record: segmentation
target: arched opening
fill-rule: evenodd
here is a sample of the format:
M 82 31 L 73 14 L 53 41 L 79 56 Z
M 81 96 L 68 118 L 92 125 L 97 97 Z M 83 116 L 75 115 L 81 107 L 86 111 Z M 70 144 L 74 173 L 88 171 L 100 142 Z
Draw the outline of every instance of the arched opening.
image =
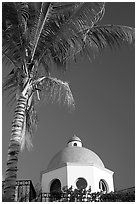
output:
M 76 184 L 77 188 L 81 190 L 81 189 L 85 189 L 87 187 L 87 183 L 86 179 L 82 178 L 78 178 L 76 182 Z
M 74 143 L 74 146 L 77 146 L 77 143 Z
M 56 192 L 60 192 L 61 190 L 61 183 L 59 179 L 54 179 L 51 184 L 50 189 L 50 193 Z
M 104 193 L 108 193 L 108 186 L 107 182 L 103 179 L 102 178 L 99 182 L 99 189 Z
M 61 183 L 59 179 L 54 179 L 51 184 L 50 189 L 50 198 L 49 202 L 51 202 L 55 201 L 60 200 L 61 196 Z

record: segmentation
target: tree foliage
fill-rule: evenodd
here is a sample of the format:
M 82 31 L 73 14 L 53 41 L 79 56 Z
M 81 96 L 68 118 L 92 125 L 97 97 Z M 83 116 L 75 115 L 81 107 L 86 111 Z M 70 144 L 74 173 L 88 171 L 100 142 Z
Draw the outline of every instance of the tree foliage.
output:
M 134 43 L 134 28 L 120 25 L 98 25 L 102 19 L 105 13 L 105 2 L 24 2 L 2 2 L 2 48 L 4 68 L 8 66 L 11 70 L 6 77 L 3 84 L 3 90 L 8 92 L 10 99 L 10 104 L 16 101 L 25 88 L 28 81 L 29 84 L 30 97 L 28 101 L 28 107 L 26 110 L 26 115 L 24 124 L 24 128 L 26 128 L 22 142 L 22 150 L 26 142 L 27 147 L 31 149 L 32 145 L 30 140 L 37 125 L 37 115 L 35 106 L 41 101 L 55 101 L 61 103 L 66 104 L 70 107 L 74 108 L 75 104 L 73 96 L 68 83 L 52 77 L 52 72 L 51 67 L 53 66 L 65 71 L 67 67 L 67 62 L 71 59 L 76 60 L 78 52 L 83 56 L 93 57 L 96 52 L 101 52 L 107 45 L 111 48 L 119 47 L 125 42 L 130 43 L 128 44 Z

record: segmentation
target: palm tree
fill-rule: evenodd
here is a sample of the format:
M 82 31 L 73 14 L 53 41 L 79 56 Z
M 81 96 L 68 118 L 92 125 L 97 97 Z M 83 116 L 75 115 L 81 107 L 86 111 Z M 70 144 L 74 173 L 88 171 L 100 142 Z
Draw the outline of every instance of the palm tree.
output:
M 60 80 L 51 76 L 51 67 L 55 66 L 65 71 L 66 69 L 68 60 L 73 59 L 75 60 L 78 53 L 84 56 L 88 54 L 89 58 L 92 50 L 93 55 L 97 51 L 101 52 L 107 45 L 112 48 L 120 46 L 125 42 L 131 43 L 134 42 L 134 29 L 130 27 L 115 25 L 96 25 L 102 18 L 105 12 L 105 3 L 101 2 L 73 2 L 62 3 L 58 2 L 3 2 L 2 7 L 2 23 L 3 57 L 4 69 L 7 65 L 11 70 L 7 76 L 3 84 L 3 90 L 6 91 L 8 90 L 12 97 L 16 102 L 14 117 L 12 124 L 11 136 L 8 151 L 7 165 L 4 192 L 5 198 L 9 201 L 14 201 L 15 195 L 15 188 L 17 176 L 17 171 L 18 155 L 25 145 L 29 148 L 32 146 L 31 139 L 37 119 L 36 110 L 36 105 L 42 100 L 47 100 L 61 102 L 61 101 L 71 107 L 74 107 L 74 100 L 71 91 L 67 82 L 63 82 Z

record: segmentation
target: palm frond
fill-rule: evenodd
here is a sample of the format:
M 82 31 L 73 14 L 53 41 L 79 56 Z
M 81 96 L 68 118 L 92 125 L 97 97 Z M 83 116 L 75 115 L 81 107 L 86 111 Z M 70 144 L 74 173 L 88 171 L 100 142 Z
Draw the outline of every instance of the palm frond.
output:
M 16 43 L 10 39 L 11 40 L 6 40 L 8 39 L 4 40 L 3 41 L 2 51 L 4 60 L 8 61 L 10 63 L 16 67 L 21 67 L 22 63 L 23 65 L 22 60 L 22 56 L 20 50 L 20 45 L 17 43 Z
M 3 91 L 6 91 L 13 88 L 16 88 L 18 84 L 17 83 L 17 72 L 14 72 L 14 70 L 12 70 L 13 72 L 13 74 L 10 74 L 10 72 L 4 81 L 3 84 Z
M 39 17 L 37 27 L 34 38 L 34 43 L 33 41 L 34 48 L 32 52 L 31 61 L 32 63 L 33 59 L 34 55 L 35 55 L 35 51 L 37 47 L 37 45 L 39 41 L 43 28 L 48 17 L 50 12 L 51 6 L 50 8 L 51 3 L 49 2 L 50 3 L 46 3 L 42 2 L 41 4 L 41 8 Z
M 22 33 L 26 32 L 25 31 L 23 28 L 24 26 L 25 28 L 25 25 L 29 17 L 29 10 L 28 3 L 26 2 L 2 2 L 2 7 L 3 13 L 2 11 L 2 16 L 3 22 L 2 20 L 3 29 L 4 31 L 11 27 L 12 25 L 16 26 L 14 25 L 19 25 L 20 22 L 21 26 L 23 26 L 22 28 Z
M 23 79 L 21 75 L 22 75 L 22 70 L 18 68 L 19 69 L 14 70 L 13 68 L 12 70 L 5 78 L 3 82 L 3 91 L 5 91 L 9 90 L 13 88 L 20 88 L 21 91 L 23 87 L 23 81 L 22 81 Z
M 68 83 L 66 82 L 64 82 L 56 78 L 48 77 L 46 77 L 41 83 L 38 87 L 40 90 L 40 96 L 41 100 L 44 100 L 49 101 L 53 103 L 54 102 L 58 102 L 59 104 L 63 102 L 64 106 L 66 104 L 68 107 L 74 109 L 75 105 L 74 99 Z
M 18 68 L 18 65 L 16 64 L 16 60 L 15 62 L 13 58 L 12 60 L 12 58 L 9 54 L 5 53 L 7 52 L 3 50 L 2 53 L 2 63 L 5 64 L 3 65 L 8 64 L 15 67 L 16 68 Z
M 6 51 L 6 54 L 12 58 L 12 60 L 18 62 L 21 68 L 22 67 L 23 68 L 26 73 L 27 73 L 26 56 L 27 39 L 27 23 L 29 16 L 28 6 L 27 3 L 20 2 L 14 2 L 8 3 L 10 2 L 5 2 L 1 5 L 3 5 L 3 12 L 2 21 L 3 27 L 2 25 L 3 43 L 3 49 L 7 50 Z
M 104 9 L 105 3 L 103 2 L 86 2 L 82 4 L 81 7 L 76 10 L 73 14 L 71 18 L 71 22 L 73 23 L 70 23 L 80 31 L 84 30 L 90 27 L 93 27 L 95 23 L 97 23 L 102 16 L 102 12 L 104 15 Z
M 104 25 L 102 26 L 95 26 L 88 31 L 86 38 L 86 45 L 96 49 L 99 51 L 100 51 L 107 46 L 108 46 L 112 49 L 118 47 L 122 45 L 126 42 L 130 44 L 135 42 L 135 29 L 130 27 L 118 25 Z
M 37 53 L 36 56 L 40 56 L 40 58 L 43 57 L 43 52 L 45 53 L 45 57 L 50 54 L 51 58 L 54 62 L 56 64 L 60 66 L 61 65 L 65 66 L 65 59 L 69 56 L 76 52 L 83 44 L 83 38 L 85 34 L 85 33 L 81 32 L 86 28 L 87 30 L 88 28 L 93 26 L 95 22 L 97 22 L 101 16 L 103 12 L 104 8 L 104 3 L 82 3 L 78 2 L 80 3 L 57 3 L 53 4 L 52 10 L 52 14 L 45 23 L 45 25 L 41 33 L 41 35 L 37 49 Z
M 43 75 L 48 77 L 50 74 L 50 69 L 48 65 L 49 64 L 49 60 L 48 57 L 46 58 L 42 58 L 40 64 L 39 68 L 40 67 L 42 69 L 40 73 L 39 71 L 40 75 L 44 76 Z
M 5 31 L 9 29 L 12 25 L 17 26 L 18 22 L 18 18 L 16 10 L 14 5 L 13 2 L 2 2 L 2 12 L 3 10 L 2 15 L 2 27 L 3 31 Z
M 74 59 L 76 62 L 76 57 L 78 53 L 90 56 L 91 50 L 93 54 L 97 51 L 101 52 L 106 46 L 113 48 L 121 46 L 125 42 L 132 43 L 135 39 L 134 29 L 129 27 L 110 25 L 100 26 L 94 25 L 103 18 L 105 10 L 105 2 L 99 2 L 46 2 L 18 2 L 14 3 L 7 2 L 3 4 L 3 51 L 4 59 L 11 63 L 14 68 L 14 72 L 18 69 L 25 71 L 33 68 L 31 74 L 33 75 L 33 79 L 36 80 L 42 76 L 46 76 L 45 83 L 46 88 L 51 82 L 51 92 L 48 87 L 48 98 L 52 98 L 51 101 L 60 101 L 61 97 L 58 91 L 60 87 L 61 92 L 68 93 L 71 95 L 69 87 L 67 83 L 62 82 L 62 87 L 66 87 L 61 89 L 61 81 L 50 77 L 50 68 L 53 63 L 60 67 L 66 68 L 67 60 Z M 22 86 L 21 70 L 18 76 L 13 75 L 8 76 L 7 81 L 4 85 L 5 90 L 11 89 L 12 90 L 17 86 Z M 38 99 L 42 92 L 36 89 Z M 69 105 L 70 101 L 65 99 Z
M 27 26 L 27 22 L 29 18 L 30 14 L 29 13 L 29 7 L 27 2 L 15 2 L 14 4 L 17 14 L 19 23 L 21 36 L 22 34 L 24 37 L 24 34 L 26 39 Z
M 119 48 L 126 43 L 135 45 L 134 44 L 135 42 L 135 29 L 131 27 L 119 25 L 100 25 L 98 26 L 94 26 L 94 27 L 90 29 L 89 28 L 87 33 L 86 31 L 86 35 L 84 38 L 84 45 L 80 47 L 79 48 L 75 53 L 73 53 L 69 56 L 68 56 L 66 60 L 74 59 L 75 56 L 79 53 L 81 53 L 82 56 L 88 57 L 91 62 L 93 57 L 94 59 L 97 52 L 101 53 L 107 46 L 113 50 Z
M 41 42 L 41 35 L 44 31 L 45 27 L 46 29 L 47 34 L 50 31 L 48 30 L 50 26 L 51 17 L 53 20 L 53 16 L 54 14 L 54 19 L 56 14 L 55 13 L 56 7 L 54 7 L 54 4 L 58 4 L 56 3 L 49 3 L 43 2 L 39 8 L 39 12 L 37 9 L 37 14 L 36 12 L 35 17 L 33 21 L 33 25 L 31 27 L 31 34 L 30 32 L 31 37 L 30 42 L 31 40 L 30 44 L 36 47 L 35 48 L 36 50 L 37 43 L 40 39 Z M 32 4 L 33 3 L 29 4 L 32 5 Z M 74 2 L 73 5 L 74 7 Z M 34 53 L 34 48 L 33 51 Z M 32 56 L 34 55 L 33 53 Z
M 66 12 L 70 11 L 68 12 L 72 12 L 76 9 L 74 8 L 80 4 L 81 3 L 76 2 L 78 3 L 72 2 L 54 2 L 53 5 L 53 10 L 52 14 L 55 14 L 59 13 L 57 14 Z

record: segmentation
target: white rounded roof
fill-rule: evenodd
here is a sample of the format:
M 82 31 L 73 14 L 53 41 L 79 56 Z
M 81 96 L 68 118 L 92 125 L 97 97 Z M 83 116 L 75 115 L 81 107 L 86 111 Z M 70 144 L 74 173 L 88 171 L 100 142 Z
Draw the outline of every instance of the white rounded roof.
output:
M 81 139 L 75 135 L 73 137 L 69 139 L 68 143 L 73 141 L 77 142 L 75 141 L 81 142 Z
M 92 151 L 88 149 L 83 147 L 73 146 L 69 146 L 65 148 L 57 153 L 51 160 L 49 164 L 47 169 L 48 171 L 51 170 L 58 168 L 68 163 L 75 163 L 89 165 L 94 165 L 99 167 L 103 167 L 104 169 L 104 165 L 103 163 L 97 154 Z M 77 136 L 75 136 L 71 138 L 68 143 L 72 141 L 82 141 L 77 137 L 78 138 L 73 138 Z M 75 140 L 76 139 L 78 140 Z

